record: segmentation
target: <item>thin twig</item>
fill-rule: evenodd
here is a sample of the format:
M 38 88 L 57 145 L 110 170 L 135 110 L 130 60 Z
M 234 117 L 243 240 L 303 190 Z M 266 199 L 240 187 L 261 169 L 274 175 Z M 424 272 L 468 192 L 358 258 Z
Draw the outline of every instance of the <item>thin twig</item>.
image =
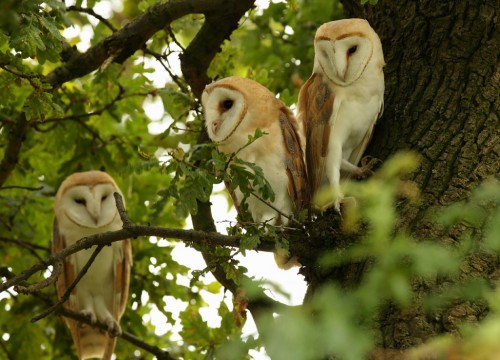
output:
M 14 290 L 20 293 L 27 294 L 37 292 L 46 287 L 56 282 L 57 278 L 61 274 L 63 267 L 61 260 L 55 264 L 52 272 L 50 276 L 44 280 L 40 282 L 33 284 L 19 285 L 15 286 Z
M 41 75 L 37 74 L 32 74 L 30 75 L 16 72 L 16 71 L 11 70 L 4 65 L 5 64 L 0 64 L 0 68 L 16 76 L 27 79 L 40 78 L 41 78 Z
M 65 10 L 69 11 L 73 11 L 86 13 L 94 17 L 100 21 L 108 27 L 113 33 L 117 31 L 117 30 L 111 23 L 111 22 L 102 16 L 98 14 L 91 8 L 86 8 L 78 6 L 70 6 Z
M 153 345 L 147 343 L 136 337 L 130 333 L 123 331 L 121 335 L 117 335 L 120 337 L 134 345 L 156 356 L 160 360 L 178 360 L 171 356 L 168 351 L 163 350 Z M 83 314 L 76 312 L 70 310 L 62 306 L 57 312 L 63 316 L 91 326 L 91 327 L 99 329 L 103 331 L 109 331 L 108 326 L 104 323 L 98 320 L 94 322 L 91 321 L 89 317 Z
M 67 120 L 76 120 L 102 114 L 105 111 L 109 109 L 113 106 L 120 100 L 124 98 L 125 90 L 120 85 L 118 94 L 115 96 L 111 102 L 96 110 L 86 113 L 74 114 L 61 117 L 48 118 L 43 120 L 42 123 L 57 122 Z
M 257 199 L 277 212 L 277 213 L 286 218 L 290 221 L 300 226 L 302 226 L 302 224 L 292 216 L 290 216 L 284 213 L 278 209 L 271 203 L 267 201 L 253 191 L 250 191 L 250 194 L 257 198 Z
M 6 355 L 8 360 L 14 360 L 14 359 L 8 350 L 2 338 L 0 338 L 0 346 Z
M 35 244 L 25 240 L 21 240 L 3 237 L 4 236 L 0 236 L 0 242 L 12 243 L 20 246 L 29 250 L 41 250 L 45 252 L 50 252 L 50 248 Z
M 166 30 L 168 34 L 169 34 L 172 39 L 172 40 L 181 50 L 183 53 L 185 50 L 185 49 L 180 43 L 177 39 L 171 27 L 171 24 L 169 24 L 166 26 Z
M 1 190 L 16 189 L 21 189 L 31 191 L 38 191 L 43 189 L 43 186 L 37 187 L 16 186 L 15 185 L 13 186 L 8 186 L 0 187 L 0 192 Z
M 146 53 L 151 55 L 156 58 L 156 59 L 162 66 L 172 79 L 186 95 L 189 95 L 190 93 L 187 87 L 182 83 L 180 79 L 177 75 L 173 73 L 169 66 L 165 65 L 163 61 L 164 60 L 170 65 L 167 57 L 152 50 L 146 47 L 142 50 Z
M 113 193 L 115 200 L 116 206 L 123 224 L 123 228 L 125 229 L 129 228 L 134 225 L 133 223 L 128 216 L 126 212 L 125 206 L 121 195 L 117 192 Z
M 48 309 L 42 313 L 35 316 L 31 319 L 31 322 L 35 322 L 45 317 L 56 310 L 65 302 L 69 299 L 70 295 L 81 279 L 85 275 L 92 264 L 96 258 L 103 248 L 103 245 L 98 245 L 86 263 L 79 272 L 74 281 L 70 284 L 61 298 L 52 306 Z M 64 265 L 61 261 L 56 264 L 61 269 L 58 271 L 61 271 Z

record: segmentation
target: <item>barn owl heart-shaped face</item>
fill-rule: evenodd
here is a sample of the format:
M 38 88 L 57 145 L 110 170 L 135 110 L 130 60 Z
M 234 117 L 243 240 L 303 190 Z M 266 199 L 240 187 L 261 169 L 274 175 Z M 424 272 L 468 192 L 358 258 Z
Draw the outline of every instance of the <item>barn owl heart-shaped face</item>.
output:
M 239 92 L 233 89 L 229 86 L 219 86 L 208 92 L 203 92 L 202 101 L 205 113 L 207 130 L 210 138 L 215 143 L 221 143 L 227 140 L 235 131 L 245 117 L 247 110 L 244 96 Z
M 84 185 L 75 186 L 67 190 L 62 197 L 62 204 L 65 213 L 69 220 L 81 227 L 88 228 L 99 228 L 104 227 L 112 223 L 118 214 L 113 194 L 116 190 L 113 184 L 105 183 L 92 186 Z
M 337 85 L 345 86 L 349 85 L 355 81 L 361 76 L 371 57 L 373 52 L 373 47 L 370 40 L 366 37 L 359 34 L 346 34 L 336 39 L 328 39 L 321 37 L 316 40 L 315 51 L 317 55 L 317 59 L 326 76 Z

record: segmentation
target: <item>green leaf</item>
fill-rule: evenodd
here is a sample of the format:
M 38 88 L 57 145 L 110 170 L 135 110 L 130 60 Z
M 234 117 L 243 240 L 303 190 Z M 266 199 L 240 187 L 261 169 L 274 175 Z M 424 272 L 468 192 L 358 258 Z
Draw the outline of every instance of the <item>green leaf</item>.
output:
M 192 107 L 192 101 L 189 96 L 178 90 L 173 86 L 168 86 L 167 88 L 161 89 L 159 93 L 164 105 L 165 110 L 175 121 L 179 121 L 185 119 Z

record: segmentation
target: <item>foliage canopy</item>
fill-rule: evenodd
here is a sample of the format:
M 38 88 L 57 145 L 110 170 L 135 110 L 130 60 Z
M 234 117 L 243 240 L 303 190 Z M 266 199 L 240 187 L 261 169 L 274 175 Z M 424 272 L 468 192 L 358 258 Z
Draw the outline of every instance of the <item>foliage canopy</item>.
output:
M 151 36 L 143 48 L 119 62 L 112 56 L 96 70 L 57 84 L 51 82 L 55 71 L 76 56 L 99 44 L 142 13 L 161 3 L 154 0 L 131 1 L 77 0 L 71 7 L 58 0 L 5 0 L 0 3 L 0 180 L 0 275 L 3 281 L 47 257 L 50 252 L 53 195 L 64 178 L 73 172 L 99 168 L 111 173 L 125 194 L 129 217 L 136 223 L 182 229 L 189 215 L 198 214 L 199 204 L 209 202 L 213 185 L 226 180 L 248 192 L 256 190 L 266 199 L 274 195 L 257 167 L 237 160 L 228 165 L 228 159 L 204 140 L 200 103 L 177 64 L 207 19 L 201 14 L 182 16 Z M 431 283 L 438 277 L 457 278 L 463 259 L 477 252 L 499 252 L 500 212 L 496 210 L 500 199 L 498 183 L 487 183 L 478 188 L 468 203 L 459 203 L 447 209 L 431 209 L 430 215 L 442 227 L 457 226 L 465 228 L 460 244 L 445 244 L 437 238 L 417 241 L 398 227 L 398 201 L 419 201 L 418 190 L 405 177 L 419 165 L 413 154 L 402 154 L 387 162 L 375 176 L 363 184 L 348 184 L 347 191 L 359 198 L 359 211 L 345 215 L 346 232 L 366 230 L 358 243 L 342 251 L 327 253 L 320 266 L 331 267 L 369 259 L 370 267 L 356 289 L 341 289 L 337 284 L 320 289 L 304 306 L 280 309 L 280 317 L 264 316 L 258 322 L 260 338 L 241 338 L 241 330 L 229 303 L 231 296 L 218 281 L 206 281 L 213 264 L 195 272 L 172 258 L 175 241 L 142 238 L 133 240 L 134 262 L 129 307 L 121 323 L 123 328 L 146 343 L 166 349 L 172 358 L 195 359 L 223 359 L 250 358 L 249 351 L 263 346 L 273 359 L 314 359 L 334 353 L 342 359 L 362 359 L 379 340 L 370 332 L 370 325 L 382 316 L 381 309 L 387 301 L 404 307 L 421 300 L 431 313 L 455 299 L 479 299 L 494 310 L 482 329 L 498 335 L 498 293 L 481 280 L 458 284 L 446 283 L 427 299 L 413 299 L 412 285 L 415 277 Z M 326 0 L 296 0 L 274 3 L 248 11 L 210 64 L 207 77 L 214 79 L 232 75 L 248 76 L 268 87 L 288 105 L 294 106 L 301 85 L 312 71 L 314 30 L 323 23 L 343 17 L 339 3 Z M 35 295 L 18 295 L 11 290 L 0 294 L 0 359 L 74 359 L 70 337 L 60 318 L 52 314 L 33 324 L 30 319 L 47 308 L 55 299 L 55 290 L 50 287 Z M 245 287 L 249 297 L 261 295 L 262 283 L 247 281 L 245 270 L 234 258 L 235 254 L 281 238 L 279 229 L 253 224 L 244 229 L 238 225 L 228 229 L 229 234 L 243 237 L 239 248 L 222 248 L 215 250 L 227 279 Z M 199 312 L 206 305 L 207 294 L 222 294 L 219 307 L 220 327 L 210 327 Z M 118 341 L 116 352 L 118 359 L 150 359 L 153 355 L 127 341 Z M 150 319 L 152 309 L 163 314 L 169 324 L 165 334 L 157 335 Z M 171 302 L 182 302 L 185 309 L 174 315 L 168 306 Z M 47 272 L 30 277 L 31 284 L 47 277 Z M 478 227 L 488 229 L 482 239 L 475 238 Z M 151 105 L 164 110 L 160 116 L 150 112 Z M 256 141 L 266 134 L 258 133 L 248 141 Z M 471 335 L 471 343 L 476 346 L 477 336 Z M 199 250 L 204 245 L 190 244 Z

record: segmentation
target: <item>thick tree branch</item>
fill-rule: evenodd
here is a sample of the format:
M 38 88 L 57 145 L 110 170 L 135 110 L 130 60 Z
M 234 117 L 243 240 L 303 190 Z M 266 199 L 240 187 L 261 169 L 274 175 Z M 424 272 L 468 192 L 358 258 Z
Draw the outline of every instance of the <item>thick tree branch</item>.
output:
M 171 0 L 167 2 L 160 2 L 152 6 L 144 13 L 125 26 L 91 48 L 84 53 L 74 55 L 69 61 L 46 76 L 45 80 L 55 88 L 70 80 L 81 77 L 90 73 L 110 61 L 121 63 L 135 52 L 143 47 L 147 40 L 151 38 L 155 33 L 165 28 L 173 21 L 186 15 L 196 13 L 202 13 L 208 16 L 212 14 L 227 14 L 229 9 L 242 7 L 241 3 L 245 3 L 249 1 L 233 0 Z M 204 46 L 210 46 L 217 43 L 210 39 Z M 218 19 L 221 23 L 226 19 L 221 15 Z M 232 17 L 239 14 L 229 13 Z M 241 15 L 237 16 L 237 20 L 241 19 Z M 212 36 L 218 37 L 215 32 Z M 215 47 L 218 49 L 220 43 Z
M 124 61 L 136 51 L 144 47 L 145 42 L 157 32 L 164 29 L 173 21 L 189 14 L 202 13 L 211 20 L 211 29 L 215 32 L 207 35 L 207 27 L 203 27 L 205 42 L 197 45 L 205 48 L 200 52 L 206 54 L 206 48 L 219 49 L 221 43 L 219 39 L 220 33 L 217 25 L 223 28 L 227 27 L 226 22 L 233 23 L 238 21 L 253 2 L 248 0 L 171 0 L 167 2 L 160 2 L 152 6 L 144 13 L 129 23 L 124 27 L 90 48 L 84 54 L 74 51 L 66 63 L 57 68 L 42 79 L 56 89 L 66 82 L 86 75 L 112 61 L 120 63 Z M 11 127 L 7 128 L 9 140 L 5 149 L 4 157 L 0 163 L 0 187 L 3 185 L 18 162 L 21 148 L 29 128 L 29 124 L 23 112 Z M 207 69 L 212 58 L 203 57 L 205 63 L 198 63 L 201 69 Z M 190 46 L 191 51 L 196 51 L 196 46 Z M 195 91 L 203 90 L 198 86 Z M 238 9 L 238 11 L 231 11 L 231 9 Z M 229 37 L 228 33 L 224 38 Z
M 22 144 L 24 142 L 28 128 L 28 122 L 24 113 L 21 113 L 16 120 L 16 122 L 11 126 L 5 126 L 4 131 L 8 138 L 8 141 L 4 152 L 4 156 L 0 164 L 0 188 L 3 185 L 17 164 L 19 159 L 19 155 L 21 150 Z
M 206 19 L 202 27 L 195 37 L 180 57 L 182 72 L 196 97 L 200 99 L 203 89 L 210 80 L 207 75 L 207 70 L 215 55 L 220 51 L 220 47 L 225 40 L 229 38 L 233 31 L 237 29 L 239 20 L 253 5 L 256 0 L 241 0 L 231 3 L 227 2 L 226 5 L 214 11 L 205 13 Z
M 125 228 L 115 231 L 102 233 L 83 238 L 73 245 L 64 249 L 57 253 L 53 254 L 44 260 L 30 268 L 24 271 L 15 277 L 5 282 L 0 285 L 0 293 L 15 285 L 27 279 L 37 272 L 45 270 L 49 266 L 62 259 L 81 250 L 89 248 L 96 245 L 108 246 L 113 242 L 141 236 L 154 236 L 162 238 L 170 238 L 183 240 L 188 243 L 201 243 L 209 245 L 214 245 L 234 247 L 239 247 L 239 238 L 234 236 L 228 236 L 215 233 L 208 233 L 201 231 L 191 230 L 175 229 L 156 226 L 138 225 L 132 224 Z M 259 245 L 258 250 L 265 251 L 272 251 L 274 244 L 268 243 Z

